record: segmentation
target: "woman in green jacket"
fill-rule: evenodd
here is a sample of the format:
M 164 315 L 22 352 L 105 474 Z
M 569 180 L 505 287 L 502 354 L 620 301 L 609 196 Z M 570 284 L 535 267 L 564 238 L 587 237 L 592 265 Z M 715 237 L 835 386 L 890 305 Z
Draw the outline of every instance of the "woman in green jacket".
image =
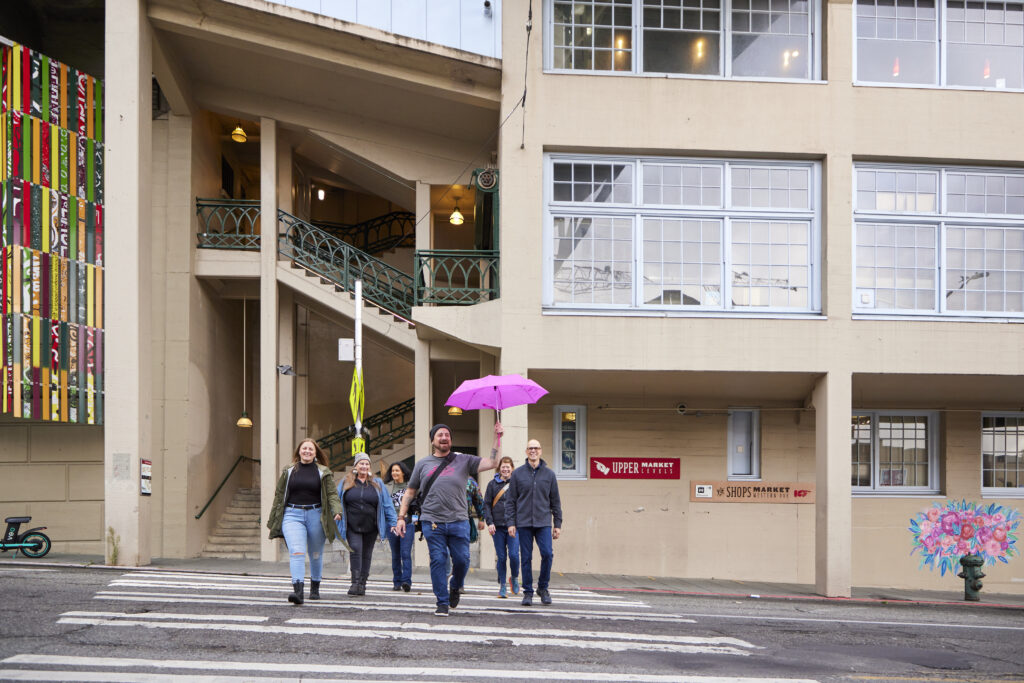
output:
M 336 536 L 336 526 L 331 520 L 340 521 L 342 508 L 325 455 L 313 439 L 304 439 L 298 446 L 293 456 L 292 465 L 284 470 L 278 480 L 275 497 L 268 522 L 271 539 L 283 537 L 290 552 L 290 567 L 293 591 L 288 597 L 289 602 L 301 605 L 304 601 L 305 560 L 308 553 L 310 569 L 310 599 L 320 599 L 319 589 L 323 566 L 323 546 L 327 540 L 333 541 Z

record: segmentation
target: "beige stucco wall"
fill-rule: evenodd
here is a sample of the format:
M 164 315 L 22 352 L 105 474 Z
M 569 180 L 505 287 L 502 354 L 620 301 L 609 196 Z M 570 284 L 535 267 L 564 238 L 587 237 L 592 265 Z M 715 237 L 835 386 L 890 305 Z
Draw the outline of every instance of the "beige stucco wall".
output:
M 104 509 L 103 482 L 103 431 L 101 426 L 56 425 L 6 420 L 0 423 L 0 502 L 4 517 L 28 515 L 33 518 L 30 524 L 22 526 L 22 530 L 37 526 L 46 526 L 53 552 L 102 553 Z

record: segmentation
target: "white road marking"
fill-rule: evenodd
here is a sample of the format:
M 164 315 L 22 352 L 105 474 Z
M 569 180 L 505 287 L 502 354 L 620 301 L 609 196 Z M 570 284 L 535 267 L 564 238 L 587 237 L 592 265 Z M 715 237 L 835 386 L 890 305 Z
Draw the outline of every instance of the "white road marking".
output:
M 641 673 L 607 673 L 595 671 L 575 671 L 533 670 L 513 667 L 491 668 L 405 667 L 386 665 L 377 667 L 371 666 L 318 664 L 313 662 L 297 664 L 211 660 L 168 660 L 23 654 L 12 656 L 0 661 L 4 664 L 40 666 L 40 658 L 45 657 L 46 665 L 71 667 L 75 669 L 75 678 L 81 680 L 81 667 L 139 668 L 211 671 L 251 671 L 267 673 L 289 673 L 301 676 L 316 674 L 357 676 L 359 681 L 366 681 L 365 676 L 387 676 L 389 681 L 419 678 L 439 678 L 446 681 L 455 678 L 468 678 L 561 681 L 624 681 L 632 683 L 818 683 L 812 679 L 779 678 L 765 677 L 749 678 L 707 676 L 665 675 Z M 5 668 L 1 670 L 6 678 L 18 670 Z M 138 673 L 131 673 L 132 680 L 143 680 Z M 23 679 L 26 680 L 60 680 L 55 678 L 45 679 Z M 122 671 L 120 675 L 122 681 L 128 673 Z M 190 679 L 202 681 L 189 674 Z M 284 679 L 292 682 L 297 678 Z
M 452 632 L 475 633 L 490 636 L 547 636 L 557 638 L 570 637 L 595 638 L 688 644 L 728 645 L 755 649 L 763 649 L 748 642 L 738 639 L 726 637 L 709 637 L 658 635 L 637 633 L 556 629 L 518 629 L 501 627 L 413 622 L 370 622 L 359 620 L 319 619 L 296 618 L 288 619 L 285 623 L 292 624 L 333 627 L 398 629 L 403 630 L 420 630 L 436 632 Z
M 881 620 L 857 620 L 840 617 L 834 618 L 795 617 L 785 616 L 769 616 L 685 613 L 677 615 L 683 617 L 711 619 L 724 619 L 758 621 L 800 622 L 823 623 L 829 623 L 844 626 L 852 625 L 913 626 L 935 628 L 967 629 L 1024 631 L 1024 627 L 980 624 L 963 624 L 940 622 L 887 621 Z
M 273 584 L 263 582 L 244 584 L 218 581 L 170 580 L 153 581 L 142 579 L 130 578 L 111 581 L 109 587 L 134 588 L 174 588 L 217 591 L 279 593 L 289 586 L 281 579 Z M 639 608 L 647 608 L 646 603 L 635 600 L 609 599 L 600 596 L 577 598 L 574 594 L 553 592 L 552 597 L 560 605 L 620 607 Z M 495 596 L 490 596 L 484 593 L 477 595 L 475 590 L 471 589 L 462 595 L 462 599 L 469 602 L 508 602 Z M 419 595 L 402 594 L 405 599 L 428 599 L 433 605 L 434 599 L 432 591 L 428 588 Z M 340 593 L 347 589 L 341 583 L 325 585 L 322 581 L 321 586 L 322 591 L 334 590 Z M 366 594 L 382 597 L 394 593 L 389 589 L 371 590 Z
M 15 572 L 27 572 L 31 573 L 48 572 L 58 571 L 50 568 L 8 567 L 4 567 L 0 566 L 0 573 Z
M 573 620 L 581 619 L 594 620 L 663 622 L 684 624 L 697 623 L 694 619 L 679 617 L 671 614 L 663 615 L 648 613 L 578 610 L 535 607 L 520 607 L 517 602 L 507 602 L 501 606 L 473 606 L 460 604 L 456 613 L 475 614 L 489 614 L 497 612 L 513 615 L 533 614 L 558 617 Z M 282 598 L 230 596 L 214 596 L 198 593 L 185 593 L 130 591 L 101 591 L 94 595 L 94 599 L 127 602 L 252 606 L 289 606 Z M 318 609 L 339 607 L 363 611 L 403 612 L 433 610 L 433 596 L 428 603 L 421 601 L 409 604 L 340 599 L 323 599 L 319 601 L 307 601 L 303 608 Z
M 611 638 L 603 640 L 582 640 L 569 637 L 557 638 L 507 634 L 492 638 L 486 635 L 445 632 L 403 630 L 399 632 L 391 626 L 384 628 L 299 626 L 253 624 L 168 622 L 115 618 L 61 617 L 57 624 L 132 627 L 208 631 L 245 632 L 273 635 L 311 635 L 392 640 L 392 639 L 483 644 L 499 641 L 503 644 L 532 647 L 558 647 L 580 649 L 596 649 L 613 652 L 640 651 L 670 652 L 680 654 L 704 654 L 748 656 L 750 651 L 727 645 L 660 642 L 644 642 Z M 573 634 L 569 631 L 562 634 Z
M 161 612 L 133 613 L 117 612 L 99 612 L 71 611 L 60 614 L 61 617 L 117 618 L 184 620 L 205 621 L 229 621 L 249 623 L 261 623 L 269 621 L 268 616 L 220 615 Z

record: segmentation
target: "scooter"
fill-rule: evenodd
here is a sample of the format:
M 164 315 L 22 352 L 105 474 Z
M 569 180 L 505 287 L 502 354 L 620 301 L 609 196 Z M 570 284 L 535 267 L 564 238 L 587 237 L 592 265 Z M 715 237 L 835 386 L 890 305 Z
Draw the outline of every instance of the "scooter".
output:
M 48 527 L 35 527 L 19 534 L 20 525 L 30 521 L 32 517 L 24 517 L 9 517 L 5 519 L 7 527 L 0 545 L 0 551 L 14 550 L 16 556 L 19 551 L 27 557 L 40 558 L 46 555 L 51 547 L 51 539 L 41 531 Z

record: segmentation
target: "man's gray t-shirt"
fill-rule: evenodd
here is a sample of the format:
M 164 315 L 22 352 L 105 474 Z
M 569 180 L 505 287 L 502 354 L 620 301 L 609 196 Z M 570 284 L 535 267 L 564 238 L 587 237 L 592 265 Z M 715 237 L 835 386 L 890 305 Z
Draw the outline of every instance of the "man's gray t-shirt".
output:
M 468 520 L 468 511 L 466 497 L 466 489 L 468 478 L 477 475 L 481 457 L 456 452 L 453 460 L 435 479 L 422 505 L 420 520 L 438 523 L 448 523 Z M 409 481 L 409 487 L 420 493 L 435 469 L 444 459 L 431 455 L 416 463 Z

